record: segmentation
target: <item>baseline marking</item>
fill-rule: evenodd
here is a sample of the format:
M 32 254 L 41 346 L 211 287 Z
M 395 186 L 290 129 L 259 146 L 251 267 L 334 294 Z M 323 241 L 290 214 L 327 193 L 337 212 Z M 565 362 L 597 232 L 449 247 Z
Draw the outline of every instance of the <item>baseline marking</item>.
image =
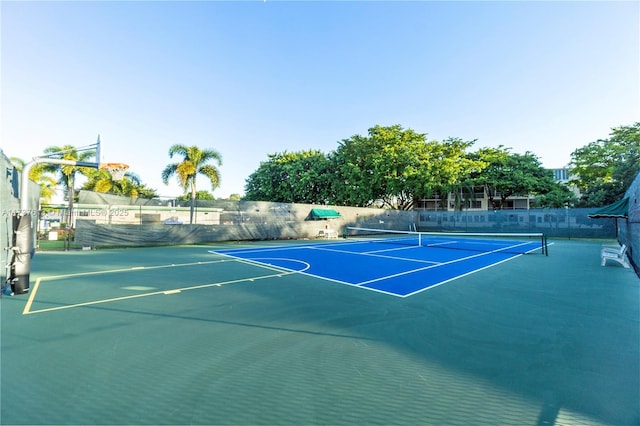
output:
M 446 262 L 442 262 L 435 265 L 426 266 L 421 268 L 416 269 L 403 272 L 374 279 L 356 284 L 356 285 L 360 286 L 374 282 L 382 281 L 387 279 L 422 271 L 424 270 L 431 269 L 446 265 L 468 260 L 474 258 L 501 252 L 503 249 L 497 249 L 492 251 L 480 253 L 473 255 L 461 258 L 451 260 Z M 510 260 L 517 257 L 522 256 L 521 254 L 514 254 L 514 255 L 504 260 L 497 261 L 485 267 L 480 268 L 465 274 L 456 276 L 458 278 L 466 275 L 470 273 L 476 272 L 486 268 L 487 267 L 496 265 L 505 261 Z M 430 289 L 433 286 L 425 287 Z
M 500 264 L 514 259 L 523 255 L 519 254 L 502 260 L 465 273 L 445 280 L 427 287 L 422 288 L 415 291 L 400 297 L 408 297 L 439 286 L 458 279 L 475 273 L 495 266 Z
M 61 306 L 31 311 L 31 307 L 35 299 L 35 296 L 42 280 L 54 280 L 64 278 L 120 272 L 130 272 L 134 271 L 165 268 L 197 265 L 230 262 L 229 258 L 224 260 L 186 263 L 182 264 L 161 265 L 148 267 L 137 267 L 117 269 L 108 271 L 96 271 L 92 272 L 68 274 L 48 277 L 41 277 L 36 280 L 32 291 L 23 311 L 23 315 L 42 313 L 93 305 L 145 297 L 159 295 L 166 295 L 177 294 L 183 291 L 187 291 L 238 283 L 285 276 L 297 272 L 284 269 L 269 268 L 262 264 L 250 262 L 246 262 L 278 272 L 277 273 L 263 276 L 218 282 L 186 287 L 178 288 L 170 290 L 163 290 L 147 293 L 124 296 L 74 304 L 65 306 Z
M 210 264 L 223 262 L 226 260 L 214 260 L 216 261 L 194 262 L 179 264 L 174 264 L 150 266 L 146 267 L 140 266 L 125 268 L 121 268 L 109 270 L 75 273 L 51 276 L 41 277 L 37 279 L 32 290 L 30 291 L 28 299 L 22 314 L 28 313 L 33 303 L 41 280 L 54 280 L 73 277 L 105 274 L 121 272 L 134 271 L 144 269 L 148 269 L 146 270 L 176 267 L 197 265 L 202 264 Z

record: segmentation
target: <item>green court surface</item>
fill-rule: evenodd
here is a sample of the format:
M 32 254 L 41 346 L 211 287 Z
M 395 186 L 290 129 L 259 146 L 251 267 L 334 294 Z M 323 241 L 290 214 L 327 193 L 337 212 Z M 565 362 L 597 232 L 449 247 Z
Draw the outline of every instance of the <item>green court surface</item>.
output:
M 30 294 L 1 298 L 1 424 L 119 424 L 331 425 L 394 424 L 624 425 L 640 423 L 640 281 L 633 271 L 616 265 L 600 267 L 599 241 L 553 241 L 549 256 L 526 255 L 403 299 L 305 275 L 212 254 L 209 249 L 250 245 L 234 244 L 40 253 L 33 258 Z M 334 268 L 349 268 L 349 264 L 334 264 Z

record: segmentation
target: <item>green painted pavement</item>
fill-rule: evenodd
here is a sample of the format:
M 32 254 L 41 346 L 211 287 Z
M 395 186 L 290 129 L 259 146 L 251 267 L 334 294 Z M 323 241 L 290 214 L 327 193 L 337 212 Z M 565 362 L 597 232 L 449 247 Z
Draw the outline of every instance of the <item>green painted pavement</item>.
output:
M 554 241 L 548 257 L 531 254 L 404 299 L 304 276 L 221 258 L 207 252 L 211 245 L 37 254 L 33 259 L 32 294 L 1 299 L 0 424 L 500 424 L 639 424 L 640 358 L 640 281 L 633 271 L 615 266 L 600 267 L 599 241 Z

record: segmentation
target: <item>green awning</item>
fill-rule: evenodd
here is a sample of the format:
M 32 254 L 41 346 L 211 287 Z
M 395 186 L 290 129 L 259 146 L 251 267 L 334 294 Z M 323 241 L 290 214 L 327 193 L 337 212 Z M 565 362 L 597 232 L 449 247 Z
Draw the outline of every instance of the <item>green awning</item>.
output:
M 317 220 L 330 219 L 339 218 L 342 216 L 336 210 L 330 209 L 312 209 L 308 216 L 307 216 L 306 220 Z
M 605 206 L 594 212 L 588 215 L 588 217 L 593 219 L 602 218 L 628 218 L 629 198 L 627 197 L 615 203 Z

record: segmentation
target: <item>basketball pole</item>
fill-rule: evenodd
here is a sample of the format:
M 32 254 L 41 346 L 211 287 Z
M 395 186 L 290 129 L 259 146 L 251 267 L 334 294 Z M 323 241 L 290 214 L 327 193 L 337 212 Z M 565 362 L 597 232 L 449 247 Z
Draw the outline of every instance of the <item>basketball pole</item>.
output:
M 8 281 L 11 286 L 13 294 L 23 294 L 29 292 L 30 282 L 30 273 L 31 259 L 35 252 L 35 247 L 33 235 L 33 215 L 37 215 L 37 211 L 32 211 L 29 202 L 30 198 L 29 187 L 30 182 L 29 175 L 31 169 L 38 164 L 51 164 L 100 169 L 100 137 L 99 135 L 96 145 L 96 156 L 97 162 L 86 162 L 44 157 L 35 157 L 32 162 L 26 164 L 21 172 L 20 187 L 20 211 L 14 214 L 14 236 L 13 243 L 10 249 L 13 253 Z

